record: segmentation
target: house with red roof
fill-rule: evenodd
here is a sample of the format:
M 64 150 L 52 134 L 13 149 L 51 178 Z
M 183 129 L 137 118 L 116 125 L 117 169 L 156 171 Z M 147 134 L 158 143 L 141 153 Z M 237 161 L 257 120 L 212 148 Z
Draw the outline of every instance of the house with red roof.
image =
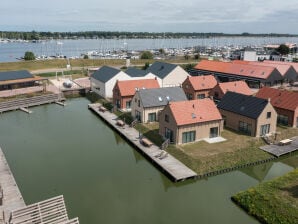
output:
M 193 70 L 190 71 L 192 75 L 209 75 L 210 73 L 214 74 L 214 75 L 219 82 L 225 82 L 241 80 L 245 80 L 250 88 L 259 88 L 262 86 L 271 86 L 279 84 L 282 82 L 283 78 L 279 71 L 275 68 L 270 66 L 265 66 L 245 64 L 226 62 L 202 60 L 195 66 Z
M 298 74 L 294 67 L 293 68 L 292 64 L 280 62 L 278 63 L 274 61 L 264 60 L 263 62 L 251 61 L 234 60 L 233 63 L 243 64 L 247 64 L 260 66 L 264 66 L 273 67 L 277 69 L 281 74 L 283 78 L 283 82 L 297 81 Z
M 213 75 L 207 75 L 205 76 L 191 76 L 187 77 L 185 81 L 182 83 L 182 87 L 186 95 L 189 100 L 196 99 L 203 99 L 209 97 L 209 94 L 212 89 L 216 86 L 217 82 L 217 81 Z
M 161 112 L 159 118 L 159 134 L 165 138 L 176 144 L 181 144 L 198 141 L 207 138 L 212 138 L 220 136 L 221 132 L 223 129 L 223 122 L 221 114 L 212 100 L 208 98 L 203 99 L 175 102 L 170 102 Z
M 240 93 L 246 95 L 252 95 L 253 93 L 251 89 L 250 89 L 245 81 L 232 81 L 234 82 L 230 82 L 218 83 L 210 92 L 210 96 L 212 96 L 214 100 L 220 100 L 228 91 Z
M 139 90 L 140 89 L 147 89 L 158 88 L 160 87 L 158 82 L 157 79 L 141 79 L 137 80 L 131 80 L 117 81 L 113 89 L 113 105 L 118 109 L 126 110 L 126 111 L 131 109 L 131 103 L 132 99 L 135 94 L 135 92 Z
M 256 95 L 257 97 L 265 99 L 270 99 L 271 104 L 272 104 L 276 111 L 278 115 L 277 120 L 278 123 L 289 126 L 298 128 L 298 92 L 292 92 L 285 90 L 276 89 L 265 87 L 264 87 L 260 89 Z

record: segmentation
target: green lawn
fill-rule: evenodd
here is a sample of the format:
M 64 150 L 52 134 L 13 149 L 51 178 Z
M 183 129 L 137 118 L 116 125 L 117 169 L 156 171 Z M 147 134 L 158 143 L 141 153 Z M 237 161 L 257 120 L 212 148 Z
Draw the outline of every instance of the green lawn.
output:
M 0 71 L 26 70 L 32 71 L 37 70 L 45 69 L 60 68 L 65 68 L 68 63 L 67 59 L 54 59 L 52 60 L 29 61 L 8 62 L 0 63 Z M 69 64 L 73 67 L 83 67 L 81 68 L 90 67 L 96 67 L 105 65 L 116 66 L 122 67 L 126 64 L 126 59 L 108 59 L 110 60 L 102 59 L 71 59 Z M 173 60 L 164 60 L 165 62 L 174 63 L 186 63 L 184 64 L 197 63 L 199 60 L 187 60 L 180 58 Z M 131 66 L 137 65 L 138 66 L 143 65 L 147 62 L 152 63 L 157 60 L 144 60 L 138 59 L 140 60 L 131 60 Z
M 232 200 L 239 205 L 246 211 L 251 215 L 256 217 L 259 221 L 263 223 L 274 224 L 294 224 L 298 223 L 298 169 L 297 169 L 281 177 L 271 181 L 267 182 L 261 184 L 256 187 L 248 189 L 247 191 L 241 192 L 232 197 Z

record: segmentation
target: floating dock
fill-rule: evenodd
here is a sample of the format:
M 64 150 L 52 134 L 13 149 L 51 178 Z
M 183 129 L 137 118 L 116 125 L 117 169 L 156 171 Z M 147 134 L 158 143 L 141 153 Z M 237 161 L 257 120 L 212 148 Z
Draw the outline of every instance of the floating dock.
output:
M 103 112 L 99 110 L 102 104 L 88 104 L 88 108 L 92 110 L 124 137 L 133 145 L 146 156 L 149 160 L 155 164 L 164 171 L 165 171 L 168 176 L 175 182 L 182 181 L 189 179 L 196 178 L 197 174 L 174 157 L 169 154 L 163 158 L 158 157 L 162 151 L 158 146 L 154 145 L 147 147 L 140 143 L 139 132 L 134 128 L 127 125 L 121 126 L 117 125 L 117 119 L 118 119 L 116 115 L 108 111 Z
M 25 203 L 18 187 L 11 171 L 7 162 L 4 154 L 1 148 L 0 149 L 0 183 L 2 191 L 1 194 L 2 199 L 2 203 L 0 206 L 0 223 L 3 222 L 3 223 L 8 220 L 11 211 L 14 210 L 21 208 L 25 206 Z

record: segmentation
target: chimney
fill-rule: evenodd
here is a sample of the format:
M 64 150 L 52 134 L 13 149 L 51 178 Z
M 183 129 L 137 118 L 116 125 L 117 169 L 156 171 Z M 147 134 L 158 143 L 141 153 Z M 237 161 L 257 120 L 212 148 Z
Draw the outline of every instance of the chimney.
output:
M 271 102 L 271 98 L 268 98 L 268 102 L 270 103 Z

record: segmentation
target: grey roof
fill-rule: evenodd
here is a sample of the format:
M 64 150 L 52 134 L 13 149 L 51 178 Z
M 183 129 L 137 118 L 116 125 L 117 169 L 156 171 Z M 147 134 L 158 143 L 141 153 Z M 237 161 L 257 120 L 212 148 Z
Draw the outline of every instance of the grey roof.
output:
M 34 77 L 31 73 L 26 70 L 22 70 L 18 71 L 14 71 L 0 72 L 0 81 L 13 80 L 29 78 L 33 78 Z
M 145 89 L 140 89 L 139 91 L 139 95 L 143 105 L 143 107 L 147 108 L 148 107 L 154 107 L 163 106 L 167 105 L 169 101 L 174 101 L 172 102 L 179 101 L 186 101 L 187 99 L 185 94 L 182 88 L 178 87 L 167 87 L 165 88 Z
M 95 79 L 104 83 L 105 83 L 111 79 L 120 72 L 121 72 L 121 70 L 111 67 L 107 66 L 103 66 L 91 75 L 91 77 Z
M 268 103 L 268 99 L 263 99 L 252 96 L 249 96 L 238 93 L 232 92 L 227 92 L 218 104 L 217 107 L 220 109 L 228 111 L 245 116 L 250 118 L 257 119 L 260 115 Z
M 128 68 L 125 72 L 127 74 L 132 77 L 142 77 L 146 76 L 149 72 L 145 70 L 138 69 L 133 67 Z
M 156 62 L 147 68 L 147 71 L 152 73 L 162 79 L 164 78 L 177 67 L 177 65 L 161 62 Z

